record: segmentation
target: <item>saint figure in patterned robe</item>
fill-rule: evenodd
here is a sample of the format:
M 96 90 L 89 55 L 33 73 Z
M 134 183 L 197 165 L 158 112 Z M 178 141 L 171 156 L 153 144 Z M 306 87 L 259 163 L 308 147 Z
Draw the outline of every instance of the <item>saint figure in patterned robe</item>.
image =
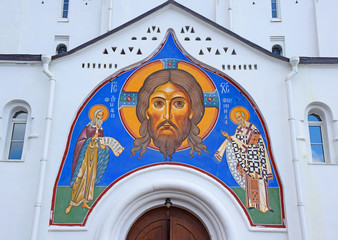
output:
M 79 206 L 81 203 L 83 208 L 91 209 L 91 207 L 87 205 L 88 202 L 93 200 L 94 194 L 94 186 L 99 183 L 107 167 L 109 159 L 110 149 L 100 143 L 100 139 L 104 136 L 102 126 L 104 119 L 105 112 L 103 108 L 96 109 L 91 117 L 93 119 L 82 131 L 76 143 L 74 151 L 72 172 L 70 185 L 71 187 L 71 200 L 65 211 L 67 215 L 73 206 Z
M 234 135 L 230 136 L 225 132 L 221 131 L 222 135 L 226 137 L 226 139 L 216 152 L 214 156 L 218 161 L 222 160 L 225 150 L 230 171 L 237 182 L 245 191 L 246 207 L 250 209 L 255 208 L 263 212 L 272 211 L 269 204 L 268 189 L 268 180 L 273 178 L 269 156 L 263 139 L 256 126 L 251 123 L 246 121 L 249 117 L 249 113 L 245 114 L 244 112 L 245 108 L 239 107 L 234 109 L 233 116 L 239 126 L 237 127 Z

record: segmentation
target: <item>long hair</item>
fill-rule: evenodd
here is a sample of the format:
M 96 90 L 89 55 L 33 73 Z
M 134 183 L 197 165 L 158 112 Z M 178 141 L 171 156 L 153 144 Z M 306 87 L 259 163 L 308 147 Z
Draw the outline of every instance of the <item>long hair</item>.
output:
M 170 82 L 183 88 L 189 96 L 191 101 L 191 106 L 194 114 L 191 120 L 191 128 L 187 138 L 188 143 L 191 149 L 189 153 L 193 158 L 193 153 L 196 151 L 200 157 L 203 149 L 206 153 L 207 151 L 206 145 L 202 144 L 202 138 L 199 137 L 200 129 L 196 126 L 201 120 L 204 115 L 205 110 L 203 92 L 200 86 L 194 77 L 186 71 L 178 69 L 163 69 L 153 73 L 146 78 L 143 85 L 139 91 L 138 96 L 136 110 L 137 117 L 141 124 L 139 131 L 141 137 L 134 140 L 134 146 L 131 150 L 132 156 L 142 148 L 140 154 L 140 158 L 145 153 L 149 144 L 150 144 L 151 138 L 148 131 L 148 121 L 146 117 L 146 112 L 149 107 L 149 99 L 151 95 L 158 86 L 163 85 Z

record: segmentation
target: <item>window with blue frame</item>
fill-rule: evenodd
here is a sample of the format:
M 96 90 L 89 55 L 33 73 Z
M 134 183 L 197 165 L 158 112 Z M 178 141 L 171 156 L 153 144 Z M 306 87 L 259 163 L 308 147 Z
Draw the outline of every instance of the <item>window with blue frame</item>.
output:
M 68 18 L 69 6 L 69 0 L 65 0 L 63 1 L 62 12 L 62 18 Z
M 279 18 L 278 7 L 278 0 L 271 0 L 271 4 L 272 18 Z
M 318 115 L 314 113 L 310 113 L 308 116 L 309 132 L 310 136 L 310 140 L 312 156 L 312 161 L 315 162 L 325 162 L 325 153 L 326 155 L 325 148 L 325 135 L 323 135 L 323 123 L 322 118 Z
M 22 157 L 25 135 L 26 128 L 27 118 L 28 115 L 26 111 L 21 110 L 16 112 L 12 115 L 11 122 L 11 128 L 10 139 L 9 148 L 8 159 L 13 160 L 20 160 Z

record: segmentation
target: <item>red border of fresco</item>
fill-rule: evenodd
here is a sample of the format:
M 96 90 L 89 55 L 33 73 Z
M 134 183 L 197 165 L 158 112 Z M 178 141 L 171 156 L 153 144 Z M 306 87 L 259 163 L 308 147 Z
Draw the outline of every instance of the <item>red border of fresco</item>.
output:
M 203 173 L 213 178 L 228 190 L 232 194 L 243 210 L 249 221 L 251 226 L 254 227 L 285 228 L 285 221 L 284 202 L 283 189 L 275 163 L 270 144 L 270 141 L 265 122 L 254 102 L 246 91 L 240 87 L 236 82 L 224 74 L 209 66 L 205 66 L 202 64 L 198 64 L 199 61 L 190 56 L 179 43 L 173 30 L 169 29 L 167 32 L 163 42 L 153 54 L 148 58 L 136 65 L 133 65 L 130 69 L 125 69 L 112 76 L 96 87 L 96 88 L 87 98 L 78 111 L 70 129 L 65 151 L 63 157 L 54 186 L 51 207 L 51 216 L 49 221 L 49 225 L 60 226 L 85 226 L 91 212 L 98 202 L 106 192 L 120 180 L 138 171 L 155 166 L 162 165 L 175 165 L 188 167 Z M 222 181 L 211 174 L 199 168 L 189 165 L 181 163 L 159 163 L 143 166 L 133 170 L 121 176 L 111 183 L 99 196 L 92 205 L 92 208 L 87 213 L 82 223 L 75 224 L 69 223 L 53 223 L 53 219 L 55 206 L 55 201 L 57 184 L 59 180 L 68 152 L 71 138 L 76 122 L 80 114 L 86 105 L 93 96 L 95 94 L 107 83 L 113 79 L 126 72 L 136 68 L 148 62 L 157 55 L 157 54 L 164 46 L 170 34 L 171 34 L 176 45 L 181 52 L 193 63 L 198 66 L 224 78 L 243 94 L 253 107 L 262 124 L 266 136 L 267 146 L 275 174 L 275 176 L 279 186 L 281 205 L 281 210 L 282 224 L 275 225 L 263 224 L 254 224 L 248 212 L 236 194 Z

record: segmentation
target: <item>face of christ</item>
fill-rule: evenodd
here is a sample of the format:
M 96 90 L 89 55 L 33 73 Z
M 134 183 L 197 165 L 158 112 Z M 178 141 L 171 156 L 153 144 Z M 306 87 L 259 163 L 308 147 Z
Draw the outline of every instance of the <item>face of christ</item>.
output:
M 151 95 L 149 99 L 149 107 L 146 112 L 146 116 L 148 120 L 148 131 L 155 145 L 159 148 L 160 152 L 166 152 L 171 156 L 187 137 L 191 127 L 191 120 L 193 116 L 193 111 L 191 108 L 191 101 L 189 96 L 183 88 L 171 82 L 168 82 L 157 87 Z
M 139 91 L 137 100 L 136 113 L 137 117 L 141 124 L 139 130 L 140 136 L 134 140 L 134 147 L 130 150 L 133 157 L 136 152 L 140 150 L 140 159 L 146 152 L 148 147 L 152 142 L 159 150 L 163 155 L 164 159 L 167 160 L 167 155 L 171 160 L 173 155 L 186 139 L 190 149 L 189 153 L 192 158 L 195 151 L 201 156 L 203 150 L 207 153 L 207 147 L 202 143 L 203 139 L 199 136 L 200 130 L 197 125 L 203 117 L 205 111 L 203 91 L 201 87 L 194 77 L 189 73 L 180 69 L 164 69 L 151 73 L 145 80 Z

